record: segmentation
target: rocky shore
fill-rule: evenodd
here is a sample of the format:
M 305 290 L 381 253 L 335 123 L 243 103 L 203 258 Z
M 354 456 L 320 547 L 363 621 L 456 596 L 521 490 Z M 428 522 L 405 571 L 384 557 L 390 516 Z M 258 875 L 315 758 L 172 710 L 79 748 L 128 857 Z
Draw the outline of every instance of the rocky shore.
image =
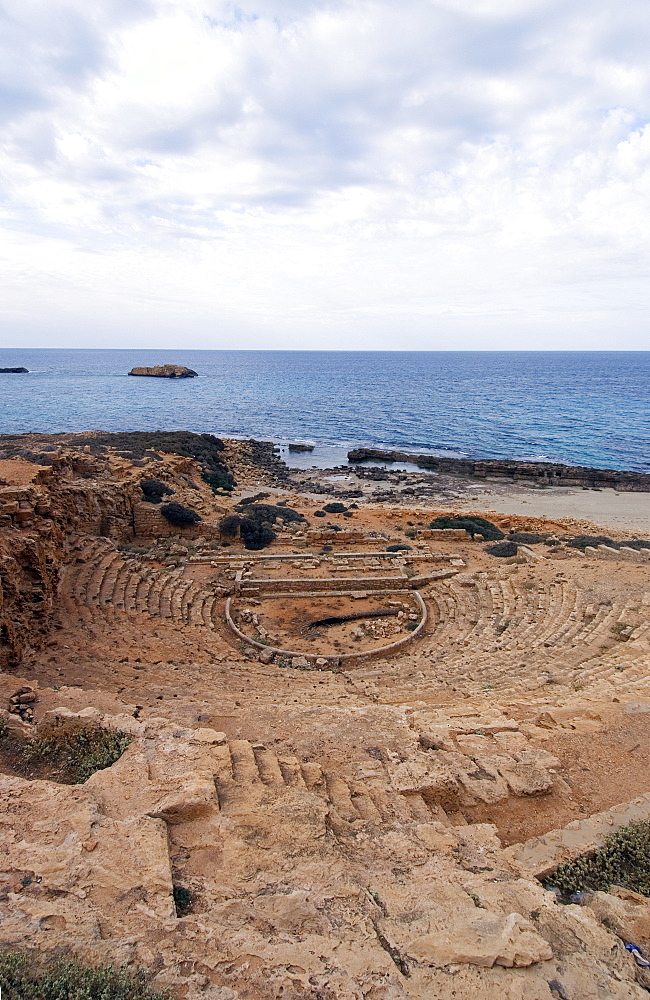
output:
M 367 461 L 411 463 L 421 468 L 445 474 L 482 479 L 498 479 L 531 482 L 546 486 L 582 486 L 590 488 L 610 488 L 627 492 L 650 492 L 650 475 L 635 472 L 567 465 L 547 462 L 529 462 L 513 460 L 488 459 L 472 460 L 363 448 L 348 451 L 348 461 L 360 464 Z

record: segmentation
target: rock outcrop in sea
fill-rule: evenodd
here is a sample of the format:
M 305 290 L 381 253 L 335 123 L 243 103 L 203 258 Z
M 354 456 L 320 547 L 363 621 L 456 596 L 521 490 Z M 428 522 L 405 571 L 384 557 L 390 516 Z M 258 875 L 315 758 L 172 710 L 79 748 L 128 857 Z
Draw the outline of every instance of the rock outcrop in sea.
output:
M 530 482 L 543 486 L 578 486 L 601 489 L 608 488 L 623 492 L 650 492 L 650 475 L 639 472 L 566 465 L 558 463 L 499 459 L 479 459 L 455 458 L 367 448 L 357 448 L 349 451 L 347 457 L 350 463 L 362 463 L 368 461 L 387 463 L 397 462 L 414 464 L 420 468 L 444 474 L 484 479 Z
M 29 369 L 22 367 L 7 367 L 5 368 L 0 368 L 0 373 L 11 373 L 15 374 L 24 373 L 28 373 Z
M 166 364 L 161 366 L 141 367 L 134 367 L 128 374 L 132 376 L 140 376 L 162 378 L 189 378 L 198 376 L 198 372 L 184 366 L 172 364 Z

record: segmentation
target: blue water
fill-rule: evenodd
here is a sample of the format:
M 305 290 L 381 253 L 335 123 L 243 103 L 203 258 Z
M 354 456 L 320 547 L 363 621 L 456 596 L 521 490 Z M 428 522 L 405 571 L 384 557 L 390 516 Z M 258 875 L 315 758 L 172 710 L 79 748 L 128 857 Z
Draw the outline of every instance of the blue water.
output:
M 181 429 L 284 441 L 310 441 L 318 445 L 312 454 L 291 459 L 297 465 L 329 465 L 344 460 L 348 447 L 369 445 L 460 456 L 535 459 L 650 472 L 650 352 L 304 352 L 0 349 L 0 367 L 23 365 L 31 370 L 29 375 L 0 375 L 0 431 L 4 433 L 77 431 L 88 430 Z M 198 379 L 168 380 L 126 377 L 131 366 L 169 362 L 183 363 L 201 373 Z

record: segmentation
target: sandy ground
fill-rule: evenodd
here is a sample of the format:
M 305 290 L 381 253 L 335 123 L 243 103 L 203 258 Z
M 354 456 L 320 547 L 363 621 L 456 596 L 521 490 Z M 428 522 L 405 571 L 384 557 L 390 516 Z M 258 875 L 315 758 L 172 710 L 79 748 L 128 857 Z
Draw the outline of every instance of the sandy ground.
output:
M 455 501 L 454 507 L 476 509 L 478 500 L 484 509 L 500 513 L 556 519 L 569 518 L 588 521 L 599 527 L 620 531 L 633 531 L 645 536 L 650 536 L 650 493 L 617 493 L 612 490 L 591 490 L 555 488 L 547 490 L 526 490 L 519 487 L 496 486 L 490 489 L 472 494 L 478 499 Z
M 614 533 L 632 533 L 650 538 L 650 493 L 620 493 L 610 489 L 588 489 L 565 487 L 538 489 L 522 484 L 476 481 L 461 478 L 430 476 L 427 483 L 436 490 L 426 495 L 404 495 L 404 506 L 441 510 L 483 512 L 546 519 L 557 522 L 567 519 L 591 523 L 605 533 L 608 528 Z M 392 493 L 394 503 L 404 487 L 423 485 L 422 473 L 406 477 L 398 484 L 394 482 L 371 483 L 355 476 L 353 471 L 334 477 L 331 470 L 309 470 L 308 476 L 315 491 L 320 483 L 331 485 L 335 479 L 342 489 L 361 488 L 364 494 L 363 500 L 356 501 L 361 505 L 373 502 L 374 494 Z M 299 490 L 303 495 L 317 499 L 319 494 L 303 487 Z
M 37 475 L 46 467 L 25 461 L 21 459 L 9 459 L 5 460 L 0 460 L 0 482 L 10 485 L 28 485 L 33 482 Z

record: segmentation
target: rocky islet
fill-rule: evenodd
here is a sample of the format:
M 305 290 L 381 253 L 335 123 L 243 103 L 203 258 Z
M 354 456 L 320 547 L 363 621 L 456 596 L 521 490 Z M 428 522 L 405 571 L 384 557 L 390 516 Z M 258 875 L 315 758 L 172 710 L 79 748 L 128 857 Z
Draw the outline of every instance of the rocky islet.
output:
M 185 366 L 174 364 L 166 364 L 159 366 L 145 366 L 135 367 L 130 370 L 128 374 L 132 376 L 136 376 L 162 378 L 174 379 L 179 378 L 191 378 L 199 376 L 197 372 Z

